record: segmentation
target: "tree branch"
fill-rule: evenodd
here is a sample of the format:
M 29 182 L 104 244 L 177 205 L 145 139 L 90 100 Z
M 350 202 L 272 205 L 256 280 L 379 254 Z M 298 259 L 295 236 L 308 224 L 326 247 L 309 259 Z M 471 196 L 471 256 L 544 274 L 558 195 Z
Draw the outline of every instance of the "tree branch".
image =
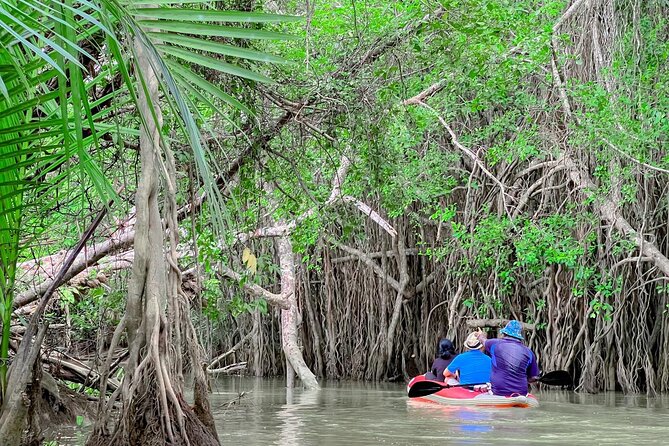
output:
M 277 294 L 271 292 L 251 282 L 247 281 L 243 283 L 243 289 L 256 297 L 264 298 L 269 304 L 282 309 L 289 309 L 290 307 L 288 300 L 289 295 Z M 220 265 L 220 270 L 223 275 L 236 281 L 241 282 L 243 276 L 230 268 L 224 265 Z
M 372 269 L 376 274 L 390 285 L 396 292 L 401 292 L 406 299 L 409 299 L 413 297 L 413 293 L 410 291 L 402 288 L 397 280 L 390 276 L 371 258 L 366 254 L 359 250 L 340 243 L 332 239 L 328 240 L 342 250 L 356 257 L 361 261 Z

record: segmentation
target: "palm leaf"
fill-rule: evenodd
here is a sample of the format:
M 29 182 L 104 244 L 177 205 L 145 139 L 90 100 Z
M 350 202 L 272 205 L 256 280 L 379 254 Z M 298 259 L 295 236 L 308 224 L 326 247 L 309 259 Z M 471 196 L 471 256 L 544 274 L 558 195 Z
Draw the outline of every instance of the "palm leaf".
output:
M 284 58 L 262 52 L 225 44 L 217 42 L 205 40 L 199 38 L 175 34 L 150 32 L 146 34 L 160 41 L 174 44 L 196 50 L 200 50 L 222 55 L 230 56 L 243 59 L 271 63 L 292 63 Z
M 257 29 L 230 27 L 213 24 L 192 23 L 186 22 L 138 19 L 137 23 L 147 29 L 154 29 L 169 32 L 174 32 L 205 36 L 210 37 L 220 37 L 244 39 L 255 40 L 295 40 L 301 38 L 294 35 Z
M 167 64 L 173 72 L 186 82 L 197 87 L 250 116 L 253 115 L 252 111 L 242 103 L 205 79 L 181 65 L 177 63 L 168 61 Z
M 199 54 L 177 47 L 165 45 L 155 45 L 160 51 L 188 62 L 194 63 L 208 68 L 235 76 L 265 83 L 275 83 L 271 78 L 244 68 L 216 59 L 212 57 Z
M 293 16 L 250 12 L 210 10 L 177 8 L 136 8 L 131 11 L 135 16 L 141 16 L 149 18 L 193 22 L 217 22 L 240 23 L 282 23 L 300 21 L 302 17 Z

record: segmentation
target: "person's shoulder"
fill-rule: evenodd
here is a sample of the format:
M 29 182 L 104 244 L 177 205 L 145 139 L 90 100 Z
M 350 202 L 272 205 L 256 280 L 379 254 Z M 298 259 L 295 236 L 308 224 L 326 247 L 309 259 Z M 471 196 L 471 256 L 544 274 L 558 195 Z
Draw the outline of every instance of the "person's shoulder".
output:
M 504 343 L 518 347 L 527 348 L 523 341 L 521 340 L 509 337 L 507 337 L 500 340 L 504 342 Z
M 463 354 L 461 353 L 452 358 L 452 359 L 447 366 L 448 370 L 452 372 L 457 368 L 462 359 L 461 357 Z
M 475 355 L 478 360 L 486 361 L 490 361 L 491 360 L 490 356 L 486 355 L 485 353 L 480 351 L 475 351 L 476 355 Z
M 453 360 L 455 361 L 457 358 L 457 360 L 461 360 L 468 352 L 463 352 L 456 355 Z
M 527 345 L 523 345 L 527 351 L 528 351 L 531 356 L 536 357 L 536 355 L 532 349 L 528 346 Z

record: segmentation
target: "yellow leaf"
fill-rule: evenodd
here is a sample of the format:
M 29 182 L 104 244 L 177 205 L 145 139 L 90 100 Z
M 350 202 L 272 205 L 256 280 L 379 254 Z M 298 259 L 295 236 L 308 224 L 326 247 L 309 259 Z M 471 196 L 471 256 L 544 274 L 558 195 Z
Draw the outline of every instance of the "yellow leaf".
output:
M 248 269 L 251 273 L 251 274 L 255 274 L 257 269 L 257 259 L 254 254 L 249 254 L 246 264 Z
M 245 263 L 246 263 L 249 258 L 249 257 L 251 254 L 251 252 L 249 248 L 244 248 L 242 256 L 242 262 Z

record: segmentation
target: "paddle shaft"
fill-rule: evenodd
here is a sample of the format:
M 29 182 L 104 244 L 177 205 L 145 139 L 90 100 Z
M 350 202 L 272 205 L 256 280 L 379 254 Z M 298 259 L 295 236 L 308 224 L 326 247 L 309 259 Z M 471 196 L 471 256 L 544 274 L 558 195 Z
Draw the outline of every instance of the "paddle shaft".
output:
M 471 383 L 463 384 L 451 385 L 445 384 L 445 388 L 465 387 L 471 387 L 476 386 L 489 384 L 486 382 L 482 383 Z
M 420 381 L 415 383 L 409 388 L 408 393 L 409 398 L 413 398 L 427 396 L 438 392 L 444 389 L 459 387 L 470 387 L 478 385 L 484 385 L 488 383 L 479 383 L 463 384 L 451 385 L 434 381 Z

